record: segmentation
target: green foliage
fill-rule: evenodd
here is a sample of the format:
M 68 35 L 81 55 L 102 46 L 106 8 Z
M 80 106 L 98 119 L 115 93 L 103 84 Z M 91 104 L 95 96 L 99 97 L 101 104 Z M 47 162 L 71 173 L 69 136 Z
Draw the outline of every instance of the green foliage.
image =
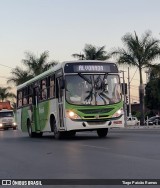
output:
M 25 65 L 26 69 L 27 70 L 24 70 L 17 66 L 15 69 L 12 69 L 11 74 L 13 76 L 9 77 L 9 78 L 7 82 L 8 83 L 12 82 L 13 83 L 16 85 L 19 85 L 42 73 L 47 70 L 51 67 L 56 65 L 59 62 L 54 61 L 48 62 L 47 60 L 49 56 L 49 55 L 48 51 L 44 51 L 40 56 L 41 57 L 37 57 L 33 54 L 29 52 L 26 52 L 25 55 L 25 59 L 22 60 L 22 63 Z
M 9 98 L 16 98 L 15 94 L 11 92 L 9 92 L 11 89 L 11 87 L 0 87 L 0 99 L 2 102 L 8 99 Z
M 143 83 L 142 78 L 142 69 L 151 66 L 151 62 L 160 56 L 160 46 L 159 48 L 160 41 L 152 37 L 151 33 L 152 32 L 148 31 L 144 33 L 140 39 L 136 33 L 135 31 L 134 34 L 128 33 L 122 37 L 122 41 L 125 47 L 125 49 L 123 48 L 114 49 L 111 53 L 111 55 L 116 57 L 119 64 L 125 64 L 130 66 L 134 66 L 138 68 L 139 70 L 140 77 L 140 81 L 141 85 Z
M 140 80 L 140 88 L 142 88 L 141 86 L 143 85 L 142 72 L 143 69 L 151 66 L 151 62 L 160 56 L 160 46 L 159 48 L 160 41 L 152 37 L 151 33 L 152 32 L 148 31 L 144 33 L 141 38 L 139 38 L 135 31 L 134 34 L 128 33 L 122 37 L 122 41 L 125 47 L 126 48 L 120 48 L 116 49 L 111 52 L 111 55 L 117 57 L 117 60 L 119 64 L 125 64 L 130 66 L 134 66 L 138 68 L 139 72 Z M 141 118 L 141 123 L 145 122 L 144 121 L 144 94 L 142 89 L 139 90 Z
M 15 69 L 12 69 L 11 74 L 13 76 L 10 76 L 7 82 L 8 84 L 10 83 L 14 83 L 15 85 L 19 85 L 31 79 L 32 77 L 33 79 L 33 75 L 29 73 L 31 72 L 23 70 L 21 68 L 17 66 Z
M 147 83 L 146 87 L 145 91 L 146 90 L 145 102 L 146 106 L 146 107 L 150 109 L 151 110 L 156 110 L 160 111 L 160 78 L 158 79 L 151 80 Z
M 158 78 L 160 78 L 160 64 L 158 64 L 150 66 L 149 72 L 150 70 L 149 80 L 154 80 Z
M 40 56 L 41 57 L 36 57 L 33 53 L 27 52 L 26 51 L 25 56 L 26 58 L 22 60 L 22 62 L 26 67 L 29 72 L 30 70 L 30 73 L 34 76 L 36 76 L 42 73 L 47 70 L 51 67 L 56 65 L 58 63 L 55 61 L 49 62 L 47 61 L 49 57 L 49 55 L 48 51 L 44 51 Z
M 146 88 L 146 92 L 145 101 L 146 105 L 149 109 L 153 111 L 157 111 L 160 112 L 160 64 L 155 65 L 151 66 L 149 70 L 150 70 L 149 82 L 147 83 Z
M 99 47 L 94 46 L 90 44 L 86 44 L 83 50 L 84 53 L 82 55 L 81 53 L 79 54 L 76 53 L 71 55 L 75 58 L 78 58 L 80 60 L 106 60 L 110 58 L 110 57 L 105 50 L 105 46 Z
M 141 115 L 140 111 L 132 111 L 132 116 L 138 117 L 136 118 L 139 119 L 140 119 Z

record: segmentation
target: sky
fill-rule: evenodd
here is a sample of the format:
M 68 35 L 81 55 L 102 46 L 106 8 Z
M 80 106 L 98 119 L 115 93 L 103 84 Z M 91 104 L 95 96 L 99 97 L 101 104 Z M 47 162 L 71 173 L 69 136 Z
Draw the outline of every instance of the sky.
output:
M 159 23 L 160 13 L 159 9 L 160 7 L 160 0 L 0 0 L 0 67 L 1 71 L 0 78 L 0 87 L 5 87 L 7 78 L 10 76 L 11 68 L 18 66 L 22 67 L 22 63 L 21 60 L 25 58 L 25 52 L 31 52 L 38 56 L 45 51 L 49 51 L 49 61 L 56 60 L 60 62 L 68 60 L 75 60 L 71 55 L 74 53 L 82 53 L 84 48 L 85 44 L 91 44 L 98 47 L 105 46 L 105 49 L 108 53 L 112 48 L 124 47 L 121 38 L 127 33 L 133 33 L 135 30 L 139 37 L 147 30 L 151 30 L 153 37 L 160 39 L 160 27 Z M 138 73 L 133 67 L 130 71 L 130 77 L 132 78 L 131 87 L 131 98 L 133 102 L 138 100 L 138 94 L 139 78 Z M 144 72 L 144 82 L 147 80 Z M 127 76 L 127 72 L 125 72 L 125 79 Z

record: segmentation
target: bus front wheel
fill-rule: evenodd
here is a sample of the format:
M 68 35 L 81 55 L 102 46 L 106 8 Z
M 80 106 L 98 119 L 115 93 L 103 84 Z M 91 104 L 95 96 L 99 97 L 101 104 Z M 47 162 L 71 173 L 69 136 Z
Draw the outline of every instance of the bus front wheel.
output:
M 63 132 L 58 131 L 56 124 L 56 123 L 55 119 L 53 125 L 53 130 L 55 139 L 62 139 L 64 134 Z
M 100 138 L 102 138 L 106 137 L 108 132 L 108 128 L 105 128 L 101 129 L 97 129 L 97 133 Z

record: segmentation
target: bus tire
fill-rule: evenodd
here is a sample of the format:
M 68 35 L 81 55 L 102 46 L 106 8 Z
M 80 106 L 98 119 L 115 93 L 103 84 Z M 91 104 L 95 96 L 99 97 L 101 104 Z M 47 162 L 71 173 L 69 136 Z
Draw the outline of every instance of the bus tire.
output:
M 99 137 L 99 138 L 103 138 L 106 137 L 108 132 L 108 128 L 103 128 L 101 129 L 97 129 L 97 133 Z
M 55 139 L 62 139 L 64 136 L 63 132 L 58 131 L 54 129 L 54 135 Z M 57 129 L 57 128 L 56 127 L 56 129 Z
M 64 135 L 63 132 L 58 131 L 57 128 L 56 124 L 56 120 L 54 118 L 53 129 L 55 139 L 62 139 Z
M 34 132 L 32 132 L 32 127 L 30 121 L 28 120 L 27 124 L 27 128 L 29 137 L 34 138 L 32 137 L 36 137 L 36 133 Z
M 54 130 L 55 118 L 53 114 L 50 116 L 50 124 L 51 132 L 54 132 Z

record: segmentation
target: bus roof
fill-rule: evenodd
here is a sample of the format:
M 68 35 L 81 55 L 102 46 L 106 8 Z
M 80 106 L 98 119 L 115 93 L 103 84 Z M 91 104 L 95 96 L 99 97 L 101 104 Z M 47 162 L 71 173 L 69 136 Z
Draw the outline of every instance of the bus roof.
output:
M 17 86 L 17 90 L 18 90 L 36 81 L 37 80 L 38 80 L 46 76 L 47 75 L 49 75 L 58 70 L 61 68 L 62 68 L 66 65 L 64 64 L 73 63 L 90 63 L 88 62 L 93 63 L 104 63 L 113 64 L 117 65 L 115 63 L 107 61 L 93 60 L 79 60 L 77 61 L 65 61 L 61 63 L 59 63 L 56 65 L 52 67 L 48 70 L 42 73 L 34 78 L 33 78 L 22 84 Z
M 18 90 L 26 86 L 31 83 L 33 83 L 33 82 L 46 76 L 47 75 L 51 74 L 55 71 L 60 70 L 58 69 L 62 68 L 62 63 L 58 63 L 58 64 L 46 71 L 33 78 L 22 84 L 17 86 L 17 90 Z

